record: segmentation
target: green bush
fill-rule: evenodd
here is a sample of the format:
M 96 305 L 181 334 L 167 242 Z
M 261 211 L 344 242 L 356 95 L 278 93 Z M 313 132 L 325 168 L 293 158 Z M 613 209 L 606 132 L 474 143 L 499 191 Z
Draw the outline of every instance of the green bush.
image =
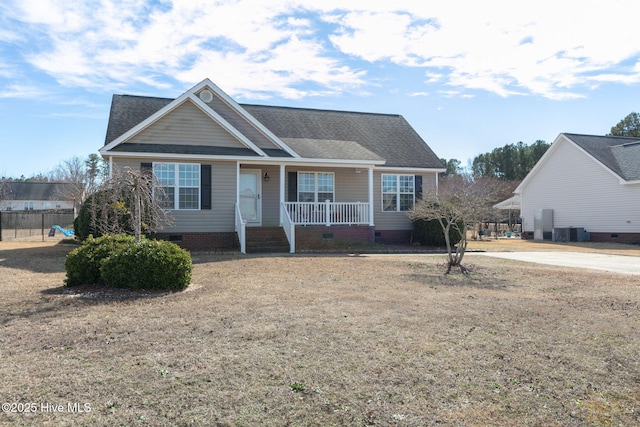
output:
M 66 286 L 73 286 L 89 284 L 97 284 L 102 283 L 100 269 L 103 260 L 109 257 L 120 248 L 126 247 L 135 243 L 134 237 L 126 235 L 107 235 L 97 238 L 93 238 L 90 234 L 84 241 L 82 245 L 69 253 L 65 261 L 65 268 L 67 275 L 65 282 Z
M 192 262 L 190 254 L 175 244 L 167 241 L 143 240 L 142 242 L 121 248 L 102 262 L 100 271 L 103 282 L 109 286 L 139 289 L 179 290 L 185 289 L 190 284 L 192 269 Z
M 442 227 L 437 219 L 428 220 L 420 219 L 418 220 L 413 220 L 414 240 L 425 246 L 442 247 L 446 246 L 445 236 Z M 450 227 L 449 232 L 450 241 L 452 246 L 461 241 L 462 237 L 458 231 L 454 227 Z M 459 223 L 459 226 L 461 229 L 463 224 Z
M 164 241 L 146 240 L 136 243 L 133 236 L 121 234 L 117 235 L 105 235 L 99 238 L 87 237 L 82 246 L 70 252 L 65 262 L 65 268 L 68 276 L 64 283 L 68 286 L 74 286 L 86 284 L 103 284 L 109 286 L 137 289 L 149 289 L 180 290 L 186 288 L 190 282 L 192 270 L 192 262 L 190 254 L 173 243 Z
M 133 229 L 130 223 L 130 216 L 129 211 L 124 202 L 116 203 L 110 206 L 102 206 L 106 198 L 108 193 L 103 190 L 95 193 L 88 197 L 81 206 L 77 216 L 74 221 L 74 231 L 75 235 L 81 242 L 90 236 L 98 238 L 103 235 L 92 223 L 92 211 L 96 218 L 110 224 L 119 224 L 119 229 L 128 234 L 133 234 Z

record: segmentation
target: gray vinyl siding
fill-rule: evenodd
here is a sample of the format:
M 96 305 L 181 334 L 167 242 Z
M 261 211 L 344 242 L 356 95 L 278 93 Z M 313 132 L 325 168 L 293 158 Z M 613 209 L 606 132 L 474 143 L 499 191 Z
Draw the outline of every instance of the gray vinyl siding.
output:
M 262 181 L 262 222 L 263 226 L 279 226 L 280 192 L 280 170 L 279 166 L 263 166 L 261 169 L 261 174 L 263 177 L 266 171 L 270 178 L 268 182 Z M 254 167 L 248 166 L 246 167 L 258 169 L 259 166 Z
M 212 164 L 212 210 L 171 210 L 170 215 L 173 220 L 173 225 L 163 228 L 163 232 L 183 233 L 188 232 L 233 232 L 235 228 L 235 209 L 237 185 L 236 184 L 237 170 L 236 162 L 221 162 L 203 163 L 172 159 L 163 159 L 154 161 L 185 163 Z M 142 162 L 153 162 L 148 159 L 127 159 L 114 161 L 114 167 L 122 168 L 126 166 L 139 170 Z
M 381 183 L 383 174 L 412 174 L 411 171 L 403 172 L 382 172 L 374 171 L 374 221 L 376 230 L 408 230 L 412 228 L 412 224 L 408 217 L 406 212 L 386 212 L 382 210 L 382 185 Z M 437 186 L 437 173 L 428 174 L 421 173 L 413 175 L 422 175 L 422 182 L 423 194 L 435 193 Z
M 216 162 L 212 164 L 212 210 L 191 211 L 187 210 L 175 210 L 171 212 L 175 219 L 174 226 L 167 232 L 233 232 L 235 229 L 235 209 L 237 185 L 236 186 L 237 171 L 236 162 Z
M 261 132 L 243 117 L 227 105 L 224 101 L 220 100 L 216 94 L 214 94 L 214 98 L 208 105 L 235 128 L 260 148 L 273 149 L 278 149 L 281 148 L 277 146 Z
M 624 185 L 620 183 L 619 178 L 567 140 L 559 140 L 553 144 L 558 144 L 527 183 L 522 189 L 522 203 L 523 231 L 534 231 L 533 215 L 536 209 L 553 209 L 553 226 L 558 228 L 571 227 L 583 227 L 590 232 L 606 232 L 635 233 L 640 232 L 640 184 Z
M 311 167 L 286 167 L 286 175 L 290 172 L 319 172 L 323 173 L 334 172 L 334 193 L 336 202 L 368 202 L 368 173 L 367 169 L 359 169 L 362 173 L 356 173 L 356 168 L 333 168 Z M 285 194 L 288 194 L 288 183 L 287 181 Z
M 203 112 L 190 101 L 187 101 L 127 141 L 129 143 L 195 145 L 236 148 L 240 147 L 244 148 L 243 144 Z

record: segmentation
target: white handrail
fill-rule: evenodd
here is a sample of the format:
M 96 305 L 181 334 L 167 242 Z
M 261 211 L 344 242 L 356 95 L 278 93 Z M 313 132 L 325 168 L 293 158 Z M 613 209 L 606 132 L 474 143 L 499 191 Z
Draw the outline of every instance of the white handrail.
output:
M 281 209 L 282 213 L 281 215 L 282 219 L 282 226 L 288 240 L 290 244 L 290 253 L 295 253 L 295 225 L 292 220 L 286 206 L 284 201 L 281 205 Z
M 370 223 L 369 212 L 369 203 L 365 202 L 334 202 L 327 201 L 323 202 L 283 202 L 283 206 L 286 212 L 290 217 L 293 224 L 304 225 L 323 225 L 327 226 L 336 225 L 367 225 Z
M 235 230 L 238 235 L 239 240 L 240 244 L 240 252 L 246 255 L 246 222 L 242 219 L 242 215 L 238 203 L 235 203 Z

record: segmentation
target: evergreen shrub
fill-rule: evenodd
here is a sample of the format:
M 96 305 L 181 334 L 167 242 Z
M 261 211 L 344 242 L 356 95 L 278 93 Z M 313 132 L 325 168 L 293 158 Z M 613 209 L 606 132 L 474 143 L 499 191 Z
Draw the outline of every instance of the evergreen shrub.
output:
M 445 236 L 442 227 L 437 219 L 426 220 L 424 219 L 413 220 L 414 240 L 420 244 L 425 246 L 442 247 L 446 246 Z M 452 227 L 449 230 L 449 236 L 452 247 L 461 241 L 462 237 L 458 231 Z M 458 225 L 462 228 L 462 224 Z
M 98 284 L 102 283 L 100 269 L 102 262 L 119 249 L 135 244 L 135 237 L 126 235 L 121 234 L 117 235 L 105 235 L 98 238 L 88 235 L 81 246 L 71 251 L 67 256 L 65 263 L 65 268 L 67 275 L 65 282 L 66 286 L 74 286 L 90 284 Z
M 190 284 L 192 270 L 192 261 L 189 253 L 173 243 L 159 240 L 144 240 L 139 243 L 120 248 L 102 262 L 100 271 L 103 282 L 110 286 L 134 289 L 183 290 Z
M 137 289 L 181 290 L 186 288 L 190 283 L 192 271 L 192 262 L 190 254 L 175 244 L 167 241 L 146 240 L 136 243 L 134 236 L 119 234 L 117 235 L 105 235 L 98 238 L 88 236 L 80 247 L 70 252 L 65 262 L 67 277 L 65 281 L 66 286 L 75 286 L 89 284 L 101 284 L 114 287 Z

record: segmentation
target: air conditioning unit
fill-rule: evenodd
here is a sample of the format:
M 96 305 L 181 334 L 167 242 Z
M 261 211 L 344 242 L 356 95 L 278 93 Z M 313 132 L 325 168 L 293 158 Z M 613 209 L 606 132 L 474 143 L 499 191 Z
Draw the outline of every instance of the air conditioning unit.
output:
M 552 239 L 555 242 L 566 242 L 570 241 L 570 229 L 568 228 L 553 228 Z
M 555 242 L 580 242 L 589 240 L 589 233 L 585 231 L 584 227 L 570 227 L 566 228 L 553 228 L 553 236 L 552 240 Z

